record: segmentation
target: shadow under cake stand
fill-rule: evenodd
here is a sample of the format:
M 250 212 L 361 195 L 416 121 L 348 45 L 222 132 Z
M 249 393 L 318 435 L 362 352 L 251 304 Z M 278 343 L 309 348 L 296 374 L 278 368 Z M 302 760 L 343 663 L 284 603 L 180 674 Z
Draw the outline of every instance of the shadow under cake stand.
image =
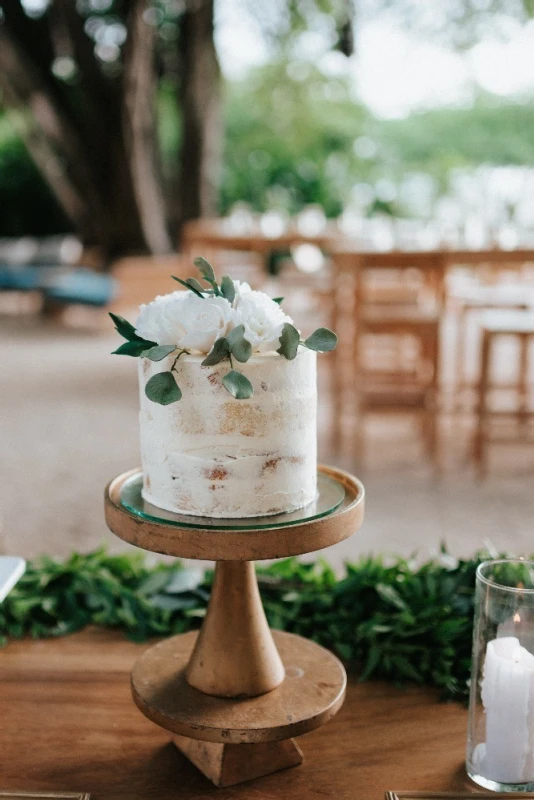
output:
M 114 535 L 145 550 L 183 558 L 213 560 L 217 562 L 209 605 L 201 630 L 171 637 L 149 648 L 135 663 L 130 677 L 134 701 L 146 717 L 173 734 L 173 742 L 216 786 L 229 786 L 302 763 L 302 752 L 293 739 L 324 724 L 340 709 L 345 696 L 346 674 L 342 663 L 328 650 L 298 635 L 269 630 L 260 597 L 253 561 L 263 559 L 276 559 L 312 552 L 340 542 L 356 532 L 362 523 L 364 510 L 364 488 L 356 478 L 337 468 L 318 466 L 318 500 L 304 509 L 288 514 L 244 520 L 215 519 L 173 514 L 146 503 L 141 497 L 142 475 L 138 469 L 122 474 L 107 486 L 105 500 L 106 522 Z

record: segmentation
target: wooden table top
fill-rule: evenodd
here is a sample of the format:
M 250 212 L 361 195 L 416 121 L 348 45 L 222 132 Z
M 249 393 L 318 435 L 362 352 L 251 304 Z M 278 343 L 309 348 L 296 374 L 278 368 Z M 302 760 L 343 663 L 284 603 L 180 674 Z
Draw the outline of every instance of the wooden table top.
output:
M 525 263 L 534 261 L 534 247 L 520 247 L 510 250 L 504 250 L 497 245 L 478 248 L 438 246 L 430 249 L 411 247 L 379 251 L 358 239 L 349 237 L 343 233 L 335 221 L 328 221 L 324 228 L 316 234 L 303 234 L 293 221 L 283 233 L 272 237 L 264 234 L 258 226 L 245 233 L 233 231 L 227 218 L 209 218 L 190 221 L 184 226 L 183 237 L 183 247 L 185 251 L 207 248 L 265 253 L 275 250 L 283 250 L 300 243 L 310 243 L 338 256 L 353 256 L 357 254 L 365 255 L 366 259 L 375 260 L 379 266 L 385 261 L 398 262 L 399 259 L 409 260 L 415 258 L 422 261 L 433 256 L 443 256 L 446 265 L 491 263 L 498 264 Z
M 383 800 L 385 790 L 476 790 L 463 771 L 467 712 L 460 704 L 438 704 L 436 692 L 415 688 L 403 690 L 382 683 L 350 681 L 345 705 L 330 723 L 297 739 L 305 755 L 304 765 L 227 789 L 217 789 L 170 744 L 168 734 L 147 720 L 135 707 L 130 697 L 129 674 L 132 664 L 147 645 L 134 645 L 117 633 L 92 629 L 57 640 L 13 642 L 0 652 L 0 791 L 28 790 L 90 792 L 93 800 L 189 800 L 215 797 L 219 800 L 310 800 L 317 797 L 339 800 Z

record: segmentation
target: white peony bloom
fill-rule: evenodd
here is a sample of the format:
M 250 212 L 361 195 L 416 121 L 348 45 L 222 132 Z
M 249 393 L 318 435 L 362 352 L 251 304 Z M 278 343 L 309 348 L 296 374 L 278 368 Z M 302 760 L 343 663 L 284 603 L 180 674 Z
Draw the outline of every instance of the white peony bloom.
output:
M 238 305 L 241 298 L 252 291 L 250 285 L 246 282 L 238 280 L 233 280 L 235 292 L 234 307 Z
M 176 344 L 185 333 L 185 329 L 181 323 L 181 310 L 187 293 L 183 291 L 176 291 L 169 294 L 158 296 L 151 302 L 140 306 L 140 311 L 135 325 L 137 334 L 146 340 L 153 341 L 159 344 Z
M 280 344 L 279 340 L 285 323 L 292 323 L 292 319 L 283 312 L 278 304 L 261 291 L 248 291 L 241 296 L 236 306 L 236 320 L 235 325 L 244 324 L 244 337 L 251 343 L 254 352 L 261 352 L 276 351 Z
M 136 324 L 137 333 L 144 338 L 154 341 L 158 344 L 173 344 L 180 348 L 203 353 L 208 353 L 217 339 L 225 336 L 234 326 L 236 313 L 225 298 L 208 295 L 202 298 L 190 292 L 177 291 L 172 294 L 158 297 L 147 305 L 142 306 Z

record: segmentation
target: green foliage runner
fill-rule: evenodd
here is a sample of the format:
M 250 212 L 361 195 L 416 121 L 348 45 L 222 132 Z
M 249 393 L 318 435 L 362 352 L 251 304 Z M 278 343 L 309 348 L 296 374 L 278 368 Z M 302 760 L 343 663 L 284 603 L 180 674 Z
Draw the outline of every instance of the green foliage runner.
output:
M 272 627 L 304 635 L 334 651 L 360 673 L 360 679 L 380 678 L 400 684 L 407 680 L 439 687 L 445 698 L 465 698 L 470 669 L 475 569 L 483 558 L 481 553 L 472 560 L 454 562 L 450 557 L 434 559 L 418 567 L 399 557 L 389 564 L 381 557 L 368 557 L 346 565 L 344 576 L 339 580 L 327 562 L 302 563 L 292 557 L 257 570 L 265 611 Z M 104 548 L 88 554 L 74 554 L 64 562 L 45 557 L 29 564 L 25 575 L 0 607 L 0 643 L 27 635 L 37 638 L 65 635 L 91 624 L 123 630 L 130 639 L 141 642 L 152 636 L 166 636 L 199 627 L 205 614 L 213 572 L 184 568 L 179 562 L 148 567 L 142 554 L 109 555 Z

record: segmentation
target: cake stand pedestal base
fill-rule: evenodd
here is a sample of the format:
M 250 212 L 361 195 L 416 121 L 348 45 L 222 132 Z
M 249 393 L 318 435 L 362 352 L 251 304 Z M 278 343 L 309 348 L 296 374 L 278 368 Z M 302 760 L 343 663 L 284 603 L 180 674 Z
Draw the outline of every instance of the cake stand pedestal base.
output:
M 182 736 L 175 736 L 173 740 L 178 749 L 217 787 L 227 787 L 270 774 L 303 763 L 303 753 L 293 739 L 274 742 L 243 744 L 221 744 L 201 741 Z
M 272 636 L 284 667 L 285 678 L 278 687 L 260 696 L 231 698 L 209 695 L 191 686 L 187 679 L 187 669 L 199 635 L 195 632 L 172 637 L 149 648 L 134 664 L 131 680 L 134 701 L 145 716 L 172 733 L 175 744 L 216 786 L 227 786 L 284 769 L 302 763 L 302 755 L 293 738 L 323 725 L 339 710 L 344 698 L 347 677 L 343 666 L 332 653 L 311 641 L 290 633 L 273 631 Z

